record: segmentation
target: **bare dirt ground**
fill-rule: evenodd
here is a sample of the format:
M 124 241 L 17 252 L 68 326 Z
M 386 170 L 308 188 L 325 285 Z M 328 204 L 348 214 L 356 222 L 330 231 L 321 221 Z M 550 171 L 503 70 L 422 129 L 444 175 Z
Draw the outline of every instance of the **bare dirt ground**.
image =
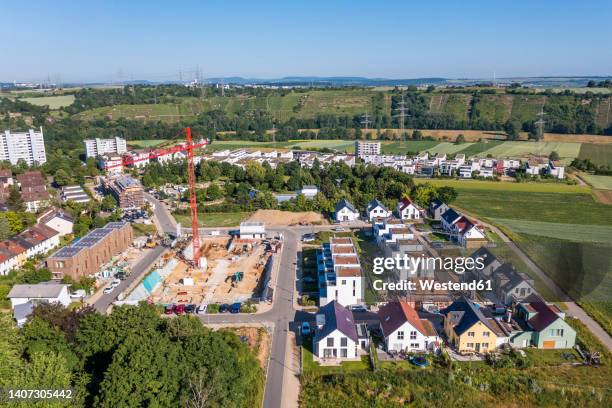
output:
M 183 304 L 220 303 L 231 303 L 248 299 L 252 296 L 258 285 L 263 273 L 268 256 L 265 245 L 256 241 L 251 245 L 236 244 L 232 251 L 227 251 L 231 239 L 225 238 L 211 238 L 202 240 L 202 254 L 207 260 L 207 267 L 205 271 L 190 267 L 187 263 L 180 261 L 175 268 L 166 278 L 162 284 L 152 295 L 152 300 L 156 303 L 166 304 L 177 303 Z M 238 271 L 243 272 L 243 279 L 239 282 L 235 281 L 234 276 Z M 193 285 L 185 283 L 184 278 L 189 278 L 193 279 Z
M 294 212 L 275 210 L 257 210 L 247 221 L 254 221 L 263 222 L 269 226 L 279 226 L 294 225 L 302 223 L 303 224 L 327 224 L 328 222 L 320 213 L 312 212 Z
M 604 204 L 611 205 L 612 205 L 612 190 L 598 190 L 594 189 L 593 191 L 594 197 L 595 195 L 596 200 Z

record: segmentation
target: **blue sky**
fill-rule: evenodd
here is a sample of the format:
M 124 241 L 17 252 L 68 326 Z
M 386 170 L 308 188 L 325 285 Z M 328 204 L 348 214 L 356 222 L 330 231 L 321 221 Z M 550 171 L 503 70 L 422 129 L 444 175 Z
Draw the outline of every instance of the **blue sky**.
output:
M 410 78 L 431 76 L 483 78 L 511 76 L 562 75 L 612 75 L 612 1 L 443 1 L 341 1 L 295 0 L 273 1 L 139 1 L 23 1 L 1 0 L 0 11 L 4 39 L 0 43 L 0 81 L 55 79 L 70 81 L 145 79 L 158 80 L 177 79 L 180 71 L 188 78 L 198 66 L 205 77 L 234 76 L 269 78 L 298 75 Z

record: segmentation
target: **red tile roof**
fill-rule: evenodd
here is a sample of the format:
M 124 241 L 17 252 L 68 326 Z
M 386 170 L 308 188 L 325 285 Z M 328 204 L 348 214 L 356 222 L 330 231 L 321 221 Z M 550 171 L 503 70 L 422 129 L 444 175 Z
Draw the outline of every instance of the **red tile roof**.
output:
M 388 336 L 396 330 L 403 324 L 407 322 L 421 333 L 425 335 L 429 332 L 415 310 L 406 301 L 393 301 L 395 302 L 390 302 L 380 308 L 378 314 L 383 330 L 384 335 Z

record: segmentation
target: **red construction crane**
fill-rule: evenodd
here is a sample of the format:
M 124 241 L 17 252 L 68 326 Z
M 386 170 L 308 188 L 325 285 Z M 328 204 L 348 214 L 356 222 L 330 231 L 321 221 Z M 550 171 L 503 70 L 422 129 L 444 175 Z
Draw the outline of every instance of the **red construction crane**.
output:
M 199 267 L 200 253 L 200 246 L 198 222 L 197 205 L 195 184 L 196 182 L 195 175 L 194 150 L 208 145 L 209 141 L 205 140 L 195 144 L 193 142 L 190 127 L 185 128 L 185 137 L 186 143 L 163 149 L 153 150 L 143 157 L 135 158 L 129 153 L 122 156 L 121 163 L 112 164 L 104 166 L 106 170 L 117 167 L 133 165 L 138 162 L 176 153 L 182 151 L 187 151 L 189 190 L 189 198 L 191 214 L 192 231 L 193 261 L 195 267 Z

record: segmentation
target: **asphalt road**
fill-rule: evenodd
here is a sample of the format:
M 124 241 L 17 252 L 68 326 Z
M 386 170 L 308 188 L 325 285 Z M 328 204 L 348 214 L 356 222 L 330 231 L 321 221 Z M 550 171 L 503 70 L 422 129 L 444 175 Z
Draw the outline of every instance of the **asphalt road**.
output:
M 101 313 L 105 313 L 112 302 L 116 301 L 118 295 L 128 288 L 134 281 L 140 280 L 145 276 L 143 276 L 160 257 L 164 253 L 168 250 L 164 247 L 159 245 L 149 251 L 133 266 L 131 272 L 111 293 L 102 295 L 93 305 L 95 309 Z
M 144 193 L 146 199 L 154 205 L 154 214 L 156 218 L 164 233 L 175 234 L 176 232 L 176 222 L 171 214 L 164 204 L 148 193 Z

